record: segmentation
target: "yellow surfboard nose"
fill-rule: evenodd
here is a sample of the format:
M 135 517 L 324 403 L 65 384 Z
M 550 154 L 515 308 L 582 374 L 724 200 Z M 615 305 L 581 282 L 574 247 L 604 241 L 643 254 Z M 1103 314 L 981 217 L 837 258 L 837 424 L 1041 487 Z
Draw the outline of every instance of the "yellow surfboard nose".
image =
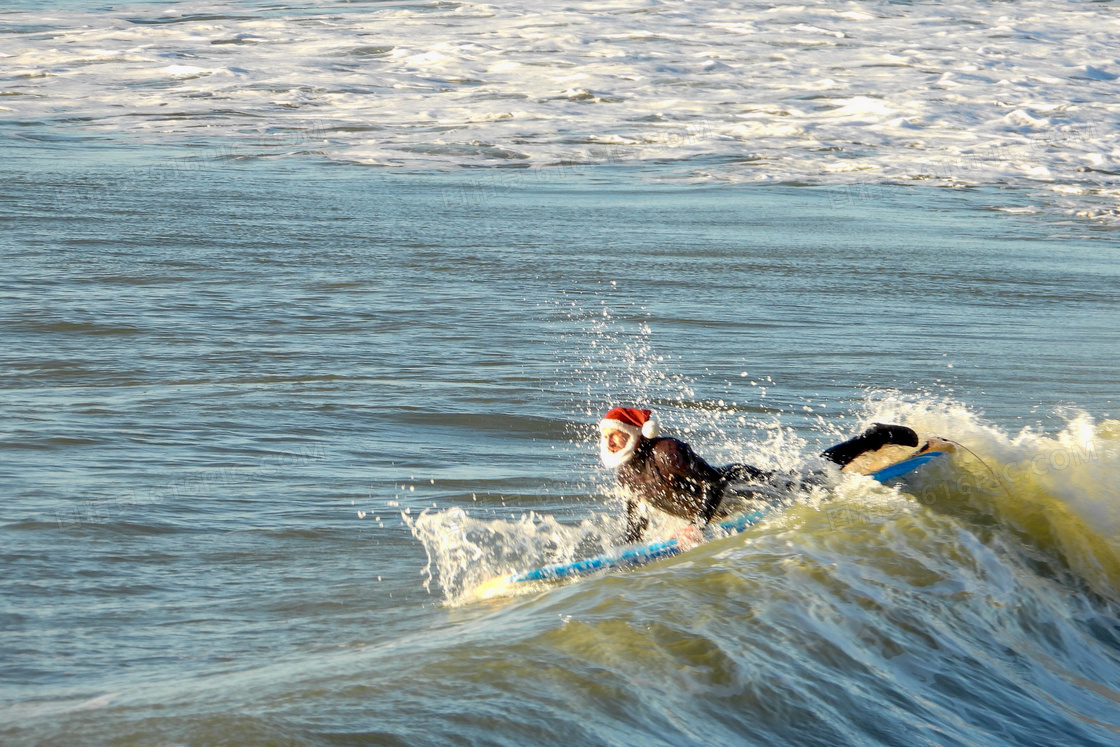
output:
M 491 579 L 483 583 L 475 589 L 474 595 L 481 599 L 488 599 L 497 596 L 504 595 L 509 585 L 509 576 L 500 576 Z

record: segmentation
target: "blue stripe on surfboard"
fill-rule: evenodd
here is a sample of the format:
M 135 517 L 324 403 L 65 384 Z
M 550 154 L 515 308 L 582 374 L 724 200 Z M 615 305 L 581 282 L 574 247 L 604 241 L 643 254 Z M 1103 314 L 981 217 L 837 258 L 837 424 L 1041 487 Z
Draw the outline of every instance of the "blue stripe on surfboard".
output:
M 931 451 L 910 458 L 884 468 L 869 475 L 881 483 L 908 473 L 948 453 L 943 451 Z
M 554 580 L 606 570 L 642 564 L 674 556 L 682 552 L 676 538 L 625 549 L 579 561 L 549 566 L 510 576 L 506 581 L 513 583 L 542 580 Z M 947 453 L 945 452 L 927 452 L 892 465 L 868 475 L 881 483 L 906 474 Z M 726 532 L 740 532 L 762 519 L 772 509 L 764 509 L 744 513 L 719 523 L 718 528 Z
M 604 569 L 608 569 L 644 563 L 673 556 L 681 552 L 677 539 L 672 539 L 630 548 L 620 552 L 605 554 L 577 562 L 553 565 L 510 577 L 509 582 L 559 579 L 575 575 L 580 575 Z M 770 510 L 757 510 L 733 517 L 717 525 L 723 531 L 738 532 L 758 522 Z

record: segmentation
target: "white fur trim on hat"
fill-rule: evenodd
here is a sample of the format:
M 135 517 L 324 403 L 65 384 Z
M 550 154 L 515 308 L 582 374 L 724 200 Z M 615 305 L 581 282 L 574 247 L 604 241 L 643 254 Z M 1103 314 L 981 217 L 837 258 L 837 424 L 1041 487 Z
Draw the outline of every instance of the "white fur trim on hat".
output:
M 642 429 L 637 426 L 612 418 L 605 418 L 599 422 L 599 428 L 601 433 L 608 429 L 612 429 L 622 431 L 634 436 L 641 435 Z

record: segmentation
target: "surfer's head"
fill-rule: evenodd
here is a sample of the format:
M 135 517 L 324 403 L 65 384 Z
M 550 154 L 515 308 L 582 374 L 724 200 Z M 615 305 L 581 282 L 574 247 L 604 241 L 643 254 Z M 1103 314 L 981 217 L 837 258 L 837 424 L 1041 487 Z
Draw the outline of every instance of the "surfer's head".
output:
M 651 439 L 658 437 L 659 429 L 657 423 L 651 417 L 651 410 L 618 407 L 610 410 L 599 423 L 600 433 L 600 452 L 602 460 L 607 467 L 616 468 L 626 464 L 634 455 L 642 437 Z

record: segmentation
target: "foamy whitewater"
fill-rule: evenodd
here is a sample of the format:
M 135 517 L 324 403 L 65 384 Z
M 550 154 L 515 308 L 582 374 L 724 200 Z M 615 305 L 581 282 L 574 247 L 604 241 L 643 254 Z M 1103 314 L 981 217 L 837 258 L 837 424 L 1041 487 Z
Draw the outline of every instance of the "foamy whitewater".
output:
M 854 190 L 840 199 L 878 199 L 881 185 L 998 186 L 1027 191 L 1008 210 L 1057 210 L 1082 216 L 1114 216 L 1117 211 L 1120 132 L 1118 17 L 1115 4 L 1092 2 L 823 3 L 669 2 L 596 2 L 549 6 L 520 2 L 325 3 L 314 7 L 268 3 L 177 2 L 44 11 L 36 2 L 0 11 L 0 116 L 26 125 L 44 123 L 114 138 L 126 133 L 149 142 L 206 145 L 197 157 L 238 158 L 305 153 L 361 164 L 418 168 L 505 167 L 530 171 L 476 173 L 481 184 L 494 190 L 549 180 L 552 170 L 591 164 L 674 164 L 678 168 L 655 177 L 710 182 L 842 184 Z

